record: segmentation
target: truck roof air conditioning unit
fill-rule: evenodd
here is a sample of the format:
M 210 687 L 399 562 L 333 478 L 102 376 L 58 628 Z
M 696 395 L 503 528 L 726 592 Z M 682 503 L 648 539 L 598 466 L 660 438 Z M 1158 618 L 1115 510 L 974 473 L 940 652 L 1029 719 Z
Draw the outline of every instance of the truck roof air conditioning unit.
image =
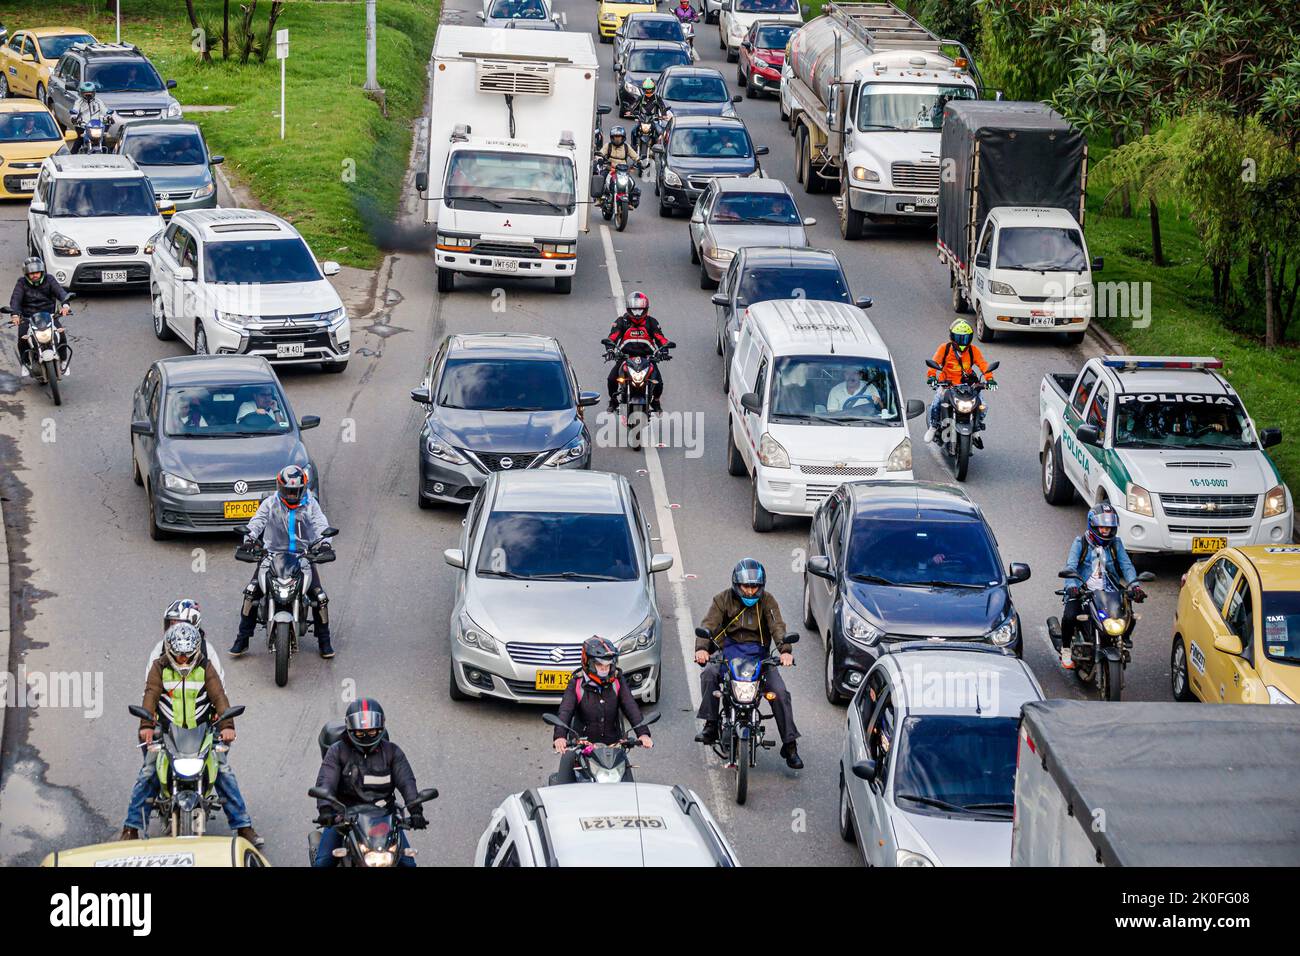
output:
M 563 148 L 572 149 L 576 149 L 576 142 L 574 134 L 571 130 L 561 130 L 560 137 L 558 143 L 559 147 Z
M 458 124 L 454 126 L 450 139 L 453 142 L 463 142 L 468 141 L 470 137 L 471 129 L 468 124 Z
M 554 65 L 550 63 L 528 63 L 494 60 L 478 60 L 477 65 L 477 88 L 479 93 L 507 95 L 527 95 L 550 96 L 553 91 L 553 75 Z

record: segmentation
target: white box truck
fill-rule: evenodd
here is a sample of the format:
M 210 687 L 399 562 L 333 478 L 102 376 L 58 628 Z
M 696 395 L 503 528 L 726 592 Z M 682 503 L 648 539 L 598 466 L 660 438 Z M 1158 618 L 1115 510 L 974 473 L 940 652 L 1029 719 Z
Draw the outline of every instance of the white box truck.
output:
M 479 27 L 441 26 L 435 40 L 427 172 L 417 174 L 416 184 L 425 202 L 425 222 L 436 226 L 435 256 L 438 291 L 452 292 L 456 273 L 552 280 L 557 293 L 570 293 L 576 268 L 578 231 L 587 231 L 591 185 L 591 164 L 598 111 L 596 99 L 598 63 L 591 37 L 588 33 L 536 31 L 489 31 Z

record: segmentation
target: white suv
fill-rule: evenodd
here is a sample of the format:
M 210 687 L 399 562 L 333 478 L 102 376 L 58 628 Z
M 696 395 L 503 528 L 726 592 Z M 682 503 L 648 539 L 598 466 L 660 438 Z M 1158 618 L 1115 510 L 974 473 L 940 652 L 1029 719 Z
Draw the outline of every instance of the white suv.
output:
M 50 156 L 43 162 L 28 213 L 29 249 L 44 260 L 48 271 L 64 288 L 121 288 L 149 283 L 152 242 L 166 225 L 148 179 L 131 158 L 112 154 Z
M 178 336 L 198 354 L 257 354 L 276 364 L 320 363 L 325 371 L 341 372 L 348 366 L 351 325 L 340 297 L 326 277 L 340 272 L 336 262 L 318 263 L 300 234 L 285 219 L 257 210 L 220 208 L 177 212 L 153 249 L 151 290 L 153 325 L 156 336 L 165 340 Z

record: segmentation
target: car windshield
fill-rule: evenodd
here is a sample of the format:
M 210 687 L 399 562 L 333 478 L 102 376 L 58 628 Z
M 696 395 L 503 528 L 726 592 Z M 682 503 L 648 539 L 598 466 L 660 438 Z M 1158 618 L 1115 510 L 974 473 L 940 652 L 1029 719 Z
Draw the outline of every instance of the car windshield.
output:
M 147 179 L 141 176 L 131 178 L 109 179 L 62 179 L 55 182 L 49 213 L 53 217 L 73 217 L 78 218 L 101 217 L 158 216 L 154 195 Z
M 1283 663 L 1300 665 L 1300 591 L 1265 591 L 1263 598 L 1263 638 L 1264 650 L 1269 659 Z
M 262 284 L 301 283 L 322 280 L 322 274 L 311 252 L 301 238 L 282 239 L 233 240 L 207 243 L 204 247 L 204 275 L 207 282 Z
M 669 152 L 672 156 L 685 157 L 730 158 L 752 158 L 753 152 L 748 133 L 741 127 L 690 127 L 675 129 L 672 134 Z
M 90 62 L 87 66 L 87 79 L 95 84 L 98 92 L 105 93 L 128 92 L 158 92 L 164 89 L 163 82 L 150 63 L 142 60 L 111 62 Z
M 1235 397 L 1222 394 L 1150 393 L 1148 394 L 1120 394 L 1115 419 L 1115 446 L 1120 447 L 1244 450 L 1258 448 L 1252 426 L 1244 410 Z
M 633 49 L 628 56 L 627 65 L 627 71 L 634 73 L 658 73 L 671 66 L 680 65 L 688 65 L 690 61 L 689 54 L 683 49 Z
M 691 103 L 709 103 L 730 101 L 725 81 L 719 76 L 707 75 L 682 75 L 668 78 L 661 88 L 661 98 L 667 101 Z
M 684 41 L 684 35 L 680 24 L 674 19 L 647 19 L 636 19 L 630 23 L 627 36 L 631 39 L 650 39 Z
M 94 37 L 88 34 L 64 34 L 55 36 L 48 36 L 37 38 L 38 43 L 44 60 L 51 61 L 59 59 L 67 50 L 71 46 L 76 43 L 95 43 Z
M 631 532 L 624 514 L 526 511 L 495 511 L 488 518 L 480 546 L 476 569 L 478 576 L 529 579 L 593 581 L 629 581 L 637 579 L 638 573 Z
M 490 8 L 489 17 L 495 19 L 521 19 L 542 20 L 547 18 L 547 12 L 542 0 L 497 0 Z
M 248 385 L 214 385 L 175 387 L 168 389 L 163 411 L 166 434 L 171 437 L 206 438 L 288 433 L 291 427 L 284 398 L 276 384 L 268 382 Z
M 121 151 L 142 166 L 167 166 L 202 165 L 206 163 L 206 156 L 201 136 L 195 131 L 176 132 L 129 132 L 124 136 Z
M 573 161 L 562 158 L 529 153 L 481 151 L 466 149 L 453 153 L 449 166 L 443 200 L 453 208 L 491 209 L 527 208 L 528 213 L 542 215 L 567 215 L 573 210 L 576 199 Z
M 736 290 L 737 298 L 743 298 L 748 306 L 763 301 L 797 298 L 818 301 L 837 301 L 851 304 L 850 293 L 839 268 L 798 266 L 761 267 L 746 269 Z
M 0 143 L 37 142 L 61 140 L 62 137 L 51 114 L 43 110 L 0 113 Z
M 857 117 L 857 127 L 862 130 L 880 129 L 909 131 L 916 130 L 941 130 L 944 107 L 952 99 L 975 99 L 975 90 L 966 86 L 919 86 L 908 84 L 869 83 L 862 86 Z
M 894 789 L 895 799 L 907 812 L 925 814 L 946 813 L 983 814 L 1012 819 L 1019 721 L 1011 717 L 996 717 L 932 715 L 907 717 L 902 723 Z M 970 687 L 971 706 L 975 707 L 978 689 Z
M 721 195 L 714 205 L 710 218 L 711 223 L 724 224 L 751 223 L 769 225 L 796 226 L 801 225 L 801 220 L 793 199 L 785 192 L 768 192 L 742 193 L 726 192 Z
M 506 359 L 474 359 L 448 359 L 439 384 L 437 402 L 440 407 L 477 411 L 514 411 L 527 412 L 556 411 L 573 407 L 573 397 L 564 364 L 553 360 Z
M 851 577 L 864 576 L 879 584 L 906 587 L 944 586 L 982 588 L 998 585 L 1002 580 L 1000 565 L 989 534 L 982 520 L 931 520 L 921 517 L 907 520 L 886 519 L 861 522 L 853 528 L 846 565 Z
M 770 25 L 762 27 L 756 32 L 755 45 L 757 49 L 784 51 L 789 41 L 790 36 L 798 27 L 793 24 L 784 24 L 782 25 Z
M 772 420 L 791 420 L 843 425 L 869 424 L 898 425 L 901 421 L 892 365 L 886 360 L 827 355 L 779 358 L 775 365 L 769 407 Z
M 1081 231 L 1075 228 L 1039 227 L 1012 227 L 1000 229 L 998 238 L 997 268 L 1010 270 L 1068 272 L 1082 273 L 1088 269 Z
M 735 0 L 734 11 L 738 13 L 761 13 L 800 14 L 799 0 Z

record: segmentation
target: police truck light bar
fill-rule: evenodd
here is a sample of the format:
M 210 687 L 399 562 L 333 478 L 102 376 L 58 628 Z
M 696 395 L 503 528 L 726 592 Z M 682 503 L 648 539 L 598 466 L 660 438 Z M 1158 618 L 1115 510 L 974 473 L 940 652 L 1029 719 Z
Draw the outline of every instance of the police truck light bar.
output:
M 1167 357 L 1110 355 L 1103 357 L 1102 363 L 1105 367 L 1126 371 L 1146 369 L 1175 370 L 1197 370 L 1220 369 L 1224 366 L 1222 361 L 1213 357 Z

